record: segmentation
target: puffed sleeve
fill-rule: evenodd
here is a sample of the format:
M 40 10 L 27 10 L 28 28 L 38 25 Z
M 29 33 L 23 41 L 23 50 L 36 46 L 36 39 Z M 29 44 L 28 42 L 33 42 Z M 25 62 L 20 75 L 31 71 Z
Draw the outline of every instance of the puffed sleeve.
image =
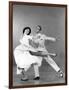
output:
M 19 40 L 21 44 L 26 44 L 27 42 L 27 38 L 28 40 L 27 36 L 23 36 L 23 37 L 19 39 L 21 40 Z

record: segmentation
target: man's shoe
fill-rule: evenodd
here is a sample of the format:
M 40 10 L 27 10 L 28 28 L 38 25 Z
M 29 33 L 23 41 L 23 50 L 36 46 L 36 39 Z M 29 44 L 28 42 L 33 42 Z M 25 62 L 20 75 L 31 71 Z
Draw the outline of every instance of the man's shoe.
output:
M 32 80 L 39 80 L 40 78 L 41 77 L 36 77 Z
M 59 74 L 59 78 L 63 78 L 63 73 L 60 69 L 58 72 Z

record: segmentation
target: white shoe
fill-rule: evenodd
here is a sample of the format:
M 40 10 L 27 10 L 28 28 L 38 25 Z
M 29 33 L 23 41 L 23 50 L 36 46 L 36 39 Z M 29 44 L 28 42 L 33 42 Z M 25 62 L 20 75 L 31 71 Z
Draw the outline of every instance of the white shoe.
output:
M 58 72 L 59 74 L 59 78 L 63 78 L 63 73 L 60 69 Z

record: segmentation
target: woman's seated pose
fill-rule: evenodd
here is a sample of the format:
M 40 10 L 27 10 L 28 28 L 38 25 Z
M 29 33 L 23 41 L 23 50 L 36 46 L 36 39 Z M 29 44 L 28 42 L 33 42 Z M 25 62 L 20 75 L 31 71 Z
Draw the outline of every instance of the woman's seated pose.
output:
M 33 42 L 32 36 L 33 38 L 33 36 L 29 34 L 31 34 L 31 30 L 30 27 L 25 27 L 23 30 L 23 35 L 21 39 L 20 40 L 20 45 L 17 46 L 14 51 L 14 56 L 17 67 L 17 74 L 22 74 L 23 75 L 21 79 L 21 80 L 25 81 L 29 79 L 28 78 L 26 74 L 26 72 L 30 67 L 32 64 L 38 64 L 38 66 L 41 66 L 41 61 L 43 60 L 39 60 L 39 57 L 37 56 L 42 56 L 41 53 L 32 53 L 35 55 L 32 55 L 31 50 L 33 52 L 37 52 L 36 48 L 38 47 L 38 42 L 37 44 Z M 45 55 L 44 54 L 44 56 L 45 56 Z

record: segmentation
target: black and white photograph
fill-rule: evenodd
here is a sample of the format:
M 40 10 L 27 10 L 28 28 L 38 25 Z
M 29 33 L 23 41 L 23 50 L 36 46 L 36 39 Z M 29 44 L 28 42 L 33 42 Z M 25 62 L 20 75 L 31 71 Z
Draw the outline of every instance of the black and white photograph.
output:
M 67 5 L 51 4 L 34 3 L 18 2 L 9 2 L 9 88 L 14 88 L 23 87 L 21 88 L 27 87 L 31 87 L 46 86 L 65 85 L 67 84 Z

